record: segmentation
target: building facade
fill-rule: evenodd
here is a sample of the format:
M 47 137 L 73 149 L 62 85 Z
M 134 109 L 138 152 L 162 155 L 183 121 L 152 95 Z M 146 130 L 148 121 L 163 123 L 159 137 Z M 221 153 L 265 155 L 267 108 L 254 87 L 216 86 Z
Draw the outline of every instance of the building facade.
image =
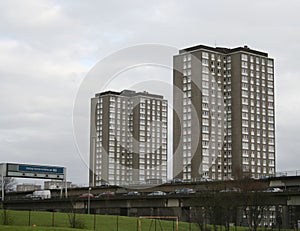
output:
M 72 182 L 68 182 L 53 180 L 49 181 L 44 181 L 44 189 L 59 189 L 68 188 L 72 188 Z
M 22 184 L 20 184 L 16 186 L 16 191 L 19 192 L 30 191 L 34 191 L 41 190 L 41 185 L 32 184 L 28 184 L 24 183 Z
M 181 178 L 185 180 L 202 180 L 207 179 L 222 180 L 230 178 L 238 179 L 244 177 L 258 178 L 275 175 L 275 124 L 274 101 L 274 72 L 273 59 L 268 57 L 267 53 L 251 49 L 246 46 L 229 49 L 200 45 L 182 50 L 173 58 L 174 64 L 173 82 L 174 86 L 173 93 L 173 131 L 173 174 L 175 178 Z
M 151 94 L 146 92 L 138 92 L 127 90 L 120 92 L 109 91 L 97 94 L 91 100 L 90 148 L 90 167 L 89 182 L 91 186 L 96 186 L 106 184 L 123 185 L 143 183 L 151 179 L 158 179 L 165 182 L 167 175 L 167 101 L 160 95 Z

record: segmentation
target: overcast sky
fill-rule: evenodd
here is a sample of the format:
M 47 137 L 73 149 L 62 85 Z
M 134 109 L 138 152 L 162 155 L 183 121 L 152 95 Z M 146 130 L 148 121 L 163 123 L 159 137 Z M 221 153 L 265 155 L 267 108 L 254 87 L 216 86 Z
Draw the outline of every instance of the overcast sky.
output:
M 71 0 L 67 1 L 47 0 L 34 1 L 2 0 L 0 4 L 0 123 L 0 144 L 1 162 L 29 163 L 66 166 L 69 180 L 79 184 L 88 184 L 88 169 L 86 165 L 88 153 L 76 144 L 73 134 L 73 106 L 81 84 L 89 72 L 97 62 L 123 49 L 140 44 L 159 44 L 180 49 L 199 44 L 215 46 L 233 47 L 247 45 L 251 48 L 266 52 L 275 59 L 277 171 L 295 170 L 300 169 L 299 151 L 300 147 L 300 89 L 300 13 L 300 0 L 261 0 L 247 1 L 243 0 L 211 1 L 192 0 L 188 1 L 177 0 L 163 1 L 112 1 L 82 1 Z M 158 67 L 139 67 L 120 74 L 122 80 L 114 90 L 120 90 L 124 88 L 133 88 L 130 78 L 147 76 L 151 76 L 155 79 L 161 78 L 166 82 L 171 80 L 171 72 Z M 88 121 L 88 112 L 83 114 Z M 85 142 L 89 141 L 87 132 Z M 91 99 L 86 99 L 88 106 Z M 166 94 L 171 93 L 167 87 Z M 141 90 L 137 83 L 137 90 Z

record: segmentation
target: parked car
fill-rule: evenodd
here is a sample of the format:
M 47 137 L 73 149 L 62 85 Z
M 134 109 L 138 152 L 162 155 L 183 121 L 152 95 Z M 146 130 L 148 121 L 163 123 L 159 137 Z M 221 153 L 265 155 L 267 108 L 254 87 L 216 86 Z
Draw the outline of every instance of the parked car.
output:
M 175 179 L 172 179 L 170 183 L 173 184 L 182 183 L 182 179 L 177 178 L 173 178 Z
M 195 190 L 190 188 L 182 188 L 180 191 L 181 194 L 194 194 L 195 192 Z
M 179 194 L 180 190 L 181 189 L 176 189 L 173 191 L 169 192 L 169 195 L 178 194 Z
M 274 188 L 273 187 L 272 192 L 283 192 L 283 189 L 278 188 Z
M 32 194 L 26 194 L 24 197 L 24 199 L 32 199 Z
M 279 188 L 268 188 L 268 189 L 263 192 L 283 192 L 283 190 Z
M 202 182 L 209 182 L 213 181 L 209 178 L 203 178 L 205 177 L 201 178 L 197 181 Z
M 131 191 L 127 193 L 126 192 L 125 196 L 137 196 L 141 195 L 140 192 L 136 191 Z
M 235 187 L 231 188 L 227 188 L 223 190 L 219 191 L 222 192 L 240 192 L 242 191 L 238 188 L 233 188 Z
M 108 182 L 104 181 L 102 181 L 101 184 L 101 186 L 110 186 L 110 184 Z
M 115 195 L 115 193 L 110 191 L 105 191 L 107 192 L 100 193 L 100 194 L 95 197 L 97 198 L 108 198 L 116 196 Z
M 150 193 L 149 192 L 148 196 L 162 196 L 166 195 L 166 193 L 162 191 L 155 191 Z
M 94 198 L 94 195 L 91 193 L 85 193 L 83 194 L 82 194 L 78 197 L 81 198 Z
M 177 189 L 173 190 L 175 191 L 170 192 L 170 194 L 192 194 L 196 192 L 192 189 L 190 188 L 179 188 Z

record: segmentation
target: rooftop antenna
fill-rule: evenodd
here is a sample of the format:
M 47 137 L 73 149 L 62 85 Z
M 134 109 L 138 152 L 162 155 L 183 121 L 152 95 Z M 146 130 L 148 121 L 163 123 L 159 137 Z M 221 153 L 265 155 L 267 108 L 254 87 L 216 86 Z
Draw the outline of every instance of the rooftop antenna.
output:
M 217 44 L 215 39 L 215 47 L 217 47 Z

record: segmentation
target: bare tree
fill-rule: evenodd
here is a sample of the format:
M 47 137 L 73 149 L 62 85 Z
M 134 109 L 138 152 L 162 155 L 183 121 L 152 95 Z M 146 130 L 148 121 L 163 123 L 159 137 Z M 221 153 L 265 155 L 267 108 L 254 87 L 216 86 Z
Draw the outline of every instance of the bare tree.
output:
M 206 208 L 201 206 L 202 207 L 195 207 L 193 211 L 195 212 L 192 215 L 192 220 L 198 224 L 199 228 L 201 231 L 205 231 L 206 229 L 205 230 L 206 218 Z
M 76 212 L 76 200 L 72 200 L 70 201 L 71 205 L 71 210 L 68 214 L 69 223 L 71 228 L 79 228 L 83 229 L 87 227 L 86 226 L 85 221 L 81 218 L 80 217 Z
M 208 191 L 202 193 L 201 197 L 195 199 L 194 204 L 198 206 L 196 210 L 196 212 L 194 216 L 194 219 L 198 224 L 201 231 L 206 230 L 205 223 L 209 223 L 213 226 L 213 230 L 217 231 L 217 225 L 221 225 L 222 223 L 222 219 L 224 211 L 228 212 L 227 208 L 227 204 L 223 201 L 224 194 L 219 192 L 227 188 L 226 187 L 225 182 L 214 182 L 214 184 L 211 184 L 207 187 Z M 233 204 L 231 203 L 230 207 Z
M 207 191 L 197 198 L 194 199 L 193 204 L 198 207 L 198 209 L 194 217 L 194 219 L 198 224 L 201 230 L 205 229 L 204 225 L 208 222 L 212 225 L 214 230 L 217 230 L 217 225 L 225 225 L 225 230 L 229 230 L 230 223 L 235 223 L 240 221 L 237 219 L 238 211 L 242 211 L 250 230 L 252 231 L 256 231 L 258 227 L 261 223 L 264 216 L 268 211 L 273 202 L 269 195 L 263 192 L 268 186 L 268 182 L 254 180 L 250 178 L 244 178 L 238 181 L 220 182 L 215 182 L 209 186 Z
M 267 184 L 266 182 L 254 180 L 250 178 L 244 178 L 234 183 L 240 190 L 242 194 L 242 209 L 245 216 L 248 224 L 249 230 L 254 231 L 256 231 L 259 226 L 260 225 L 265 212 L 269 209 L 270 199 L 270 197 L 264 193 L 261 192 L 266 189 L 268 185 Z
M 18 182 L 14 179 L 16 178 L 8 177 L 4 177 L 4 191 L 6 192 L 10 192 L 14 190 L 17 183 Z M 0 191 L 2 191 L 2 180 L 0 180 Z
M 239 198 L 237 196 L 238 192 L 228 192 L 223 195 L 221 201 L 220 201 L 221 217 L 222 220 L 221 221 L 224 226 L 226 231 L 229 231 L 230 229 L 230 223 L 236 223 L 236 211 L 238 206 L 238 202 Z

